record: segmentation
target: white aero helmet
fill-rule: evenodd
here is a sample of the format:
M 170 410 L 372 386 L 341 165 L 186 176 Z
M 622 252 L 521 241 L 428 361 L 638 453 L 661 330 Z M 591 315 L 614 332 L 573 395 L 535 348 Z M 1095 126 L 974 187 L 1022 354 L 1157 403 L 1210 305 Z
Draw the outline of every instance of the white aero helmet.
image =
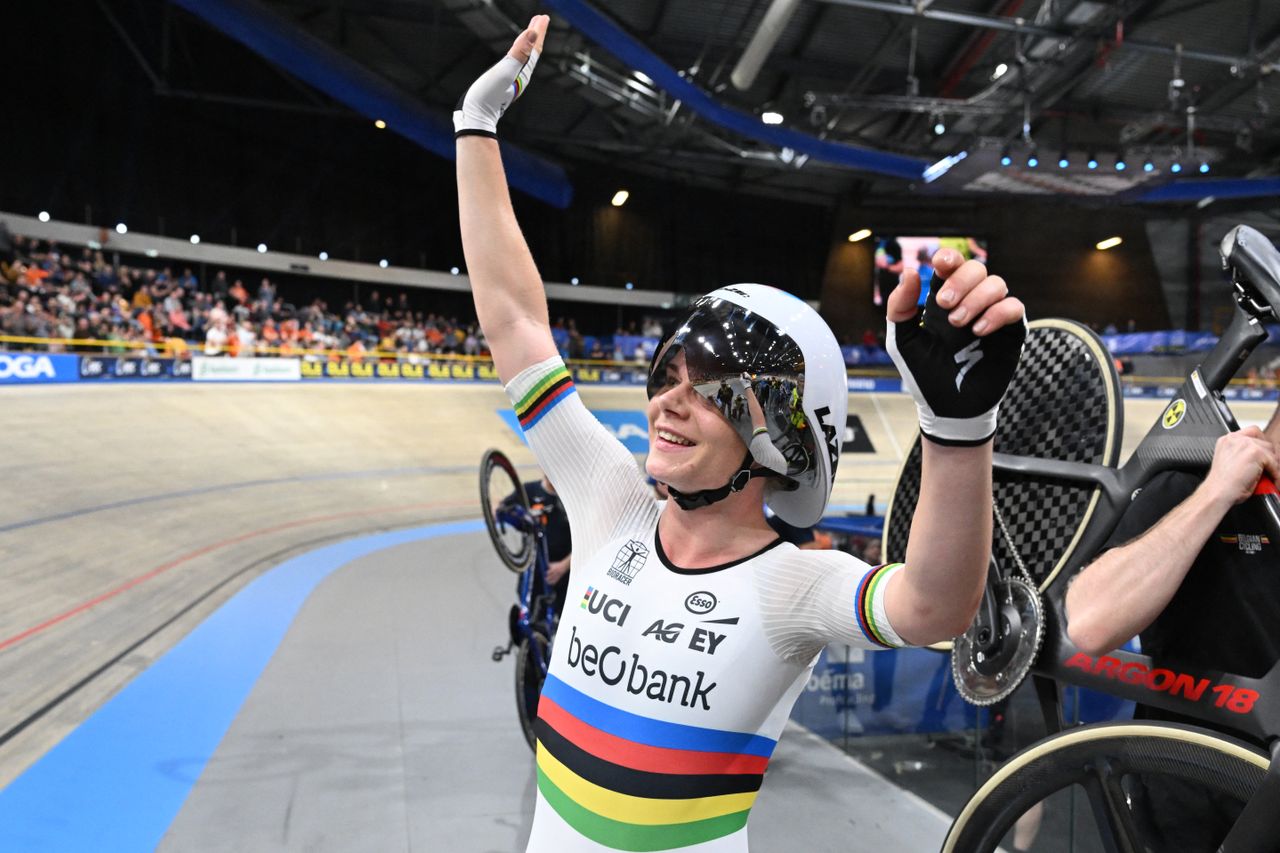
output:
M 767 503 L 782 520 L 799 527 L 813 526 L 821 517 L 830 498 L 846 422 L 848 386 L 842 354 L 833 333 L 816 311 L 797 297 L 776 288 L 759 284 L 737 284 L 716 290 L 693 302 L 691 314 L 656 351 L 649 372 L 648 394 L 651 398 L 661 391 L 669 362 L 683 350 L 689 380 L 696 391 L 719 409 L 750 449 L 742 468 L 725 488 L 688 495 L 671 491 L 685 508 L 704 506 L 743 488 L 761 469 L 750 470 L 752 458 L 772 475 L 764 490 Z M 767 432 L 769 447 L 754 438 L 762 426 Z M 745 397 L 749 388 L 755 400 Z

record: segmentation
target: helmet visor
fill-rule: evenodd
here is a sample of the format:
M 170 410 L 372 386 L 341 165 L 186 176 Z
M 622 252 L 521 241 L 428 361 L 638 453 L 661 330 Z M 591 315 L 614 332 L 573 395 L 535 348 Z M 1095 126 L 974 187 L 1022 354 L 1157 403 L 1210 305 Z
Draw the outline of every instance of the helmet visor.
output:
M 813 468 L 814 440 L 802 407 L 805 367 L 802 351 L 795 341 L 762 316 L 742 306 L 717 298 L 706 297 L 694 303 L 694 312 L 656 352 L 646 388 L 650 399 L 668 388 L 671 362 L 683 351 L 688 378 L 695 391 L 715 407 L 749 447 L 757 427 L 765 427 L 771 442 L 785 458 L 787 470 L 781 473 L 794 478 Z

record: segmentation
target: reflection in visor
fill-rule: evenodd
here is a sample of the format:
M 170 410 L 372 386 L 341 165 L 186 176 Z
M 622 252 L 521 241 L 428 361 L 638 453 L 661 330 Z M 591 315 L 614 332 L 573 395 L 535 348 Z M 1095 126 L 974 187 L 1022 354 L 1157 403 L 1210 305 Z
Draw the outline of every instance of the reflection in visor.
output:
M 695 311 L 656 353 L 646 389 L 650 399 L 665 389 L 667 370 L 672 360 L 683 350 L 688 378 L 697 393 L 717 408 L 749 447 L 755 429 L 764 426 L 773 445 L 782 453 L 789 477 L 808 480 L 803 474 L 816 475 L 812 468 L 814 441 L 801 405 L 804 388 L 804 357 L 797 343 L 766 319 L 741 306 L 719 299 L 705 298 L 694 303 Z

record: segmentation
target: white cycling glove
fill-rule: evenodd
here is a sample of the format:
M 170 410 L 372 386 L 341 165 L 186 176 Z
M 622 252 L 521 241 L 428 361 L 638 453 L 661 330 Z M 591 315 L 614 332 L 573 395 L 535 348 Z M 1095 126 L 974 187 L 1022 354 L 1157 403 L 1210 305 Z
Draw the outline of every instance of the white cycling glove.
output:
M 967 326 L 956 328 L 947 321 L 947 312 L 939 307 L 935 298 L 943 282 L 936 274 L 924 310 L 905 322 L 887 322 L 886 348 L 902 376 L 903 388 L 910 392 L 917 405 L 921 432 L 935 443 L 960 446 L 978 446 L 991 439 L 995 435 L 998 408 L 1018 365 L 1027 330 L 1025 317 L 1021 322 L 1004 327 L 985 337 L 977 337 Z
M 497 123 L 507 109 L 525 90 L 541 53 L 535 49 L 524 64 L 509 54 L 505 56 L 478 78 L 461 98 L 453 114 L 455 138 L 467 135 L 478 135 L 496 138 Z

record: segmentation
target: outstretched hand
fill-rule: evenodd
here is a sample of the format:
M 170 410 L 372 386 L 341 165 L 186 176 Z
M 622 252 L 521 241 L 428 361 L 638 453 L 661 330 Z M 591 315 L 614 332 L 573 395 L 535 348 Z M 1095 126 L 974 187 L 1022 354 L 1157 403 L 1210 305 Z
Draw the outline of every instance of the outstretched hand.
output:
M 455 137 L 474 135 L 496 138 L 497 123 L 510 105 L 526 90 L 538 61 L 549 23 L 549 16 L 539 15 L 532 18 L 528 27 L 516 37 L 509 52 L 476 80 L 461 98 L 453 115 Z
M 917 306 L 921 281 L 917 271 L 906 271 L 888 299 L 886 348 L 902 376 L 904 389 L 911 393 L 917 404 L 922 434 L 938 443 L 965 446 L 981 445 L 995 435 L 997 408 L 1015 372 L 1026 334 L 1025 309 L 1019 300 L 1008 295 L 1008 288 L 1002 277 L 990 275 L 980 261 L 964 261 L 957 251 L 946 249 L 934 254 L 932 288 L 922 312 Z

